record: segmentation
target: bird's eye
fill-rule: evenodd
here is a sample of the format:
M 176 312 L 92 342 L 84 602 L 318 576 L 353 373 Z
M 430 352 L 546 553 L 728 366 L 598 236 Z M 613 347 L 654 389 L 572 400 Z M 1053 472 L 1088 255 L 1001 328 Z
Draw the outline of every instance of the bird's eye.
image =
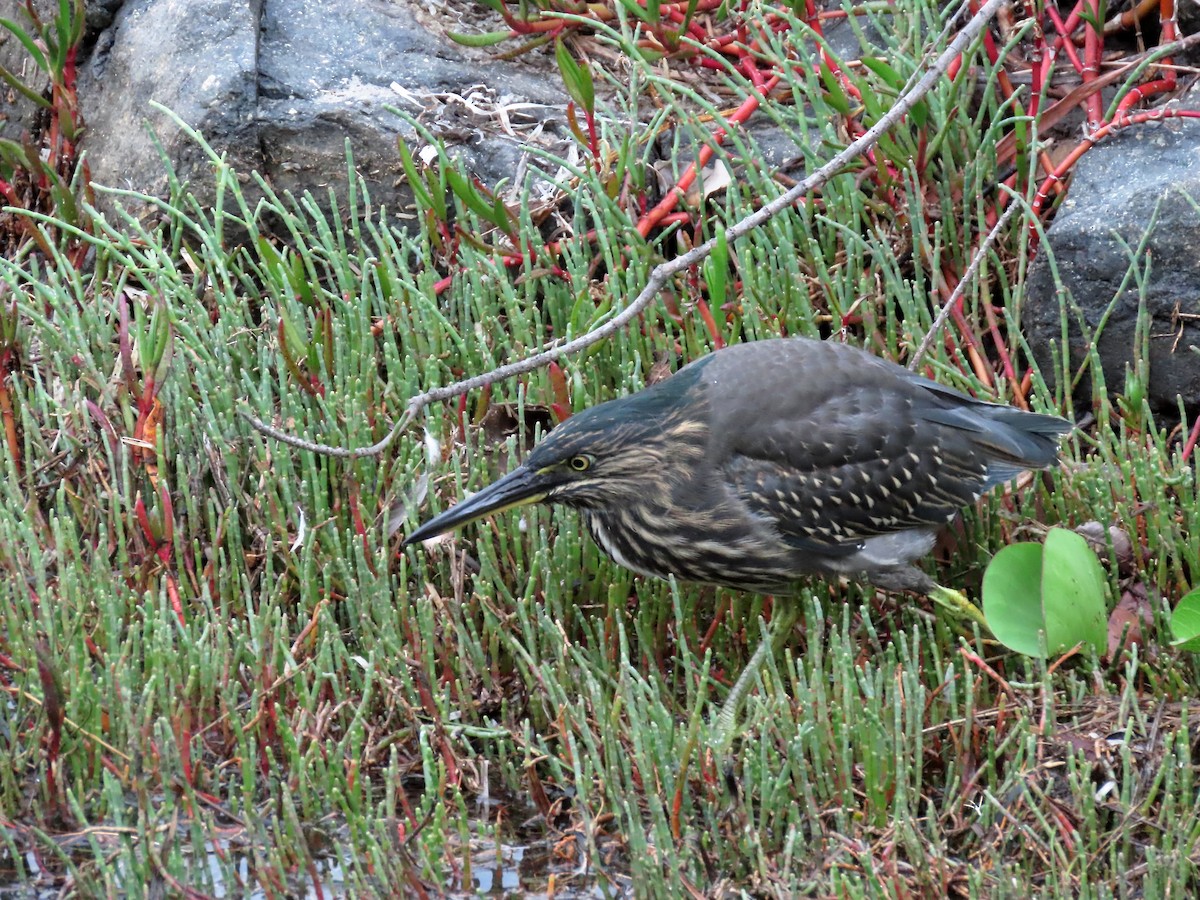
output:
M 567 464 L 570 469 L 576 472 L 583 472 L 589 469 L 591 465 L 591 459 L 585 455 L 577 455 L 568 459 Z

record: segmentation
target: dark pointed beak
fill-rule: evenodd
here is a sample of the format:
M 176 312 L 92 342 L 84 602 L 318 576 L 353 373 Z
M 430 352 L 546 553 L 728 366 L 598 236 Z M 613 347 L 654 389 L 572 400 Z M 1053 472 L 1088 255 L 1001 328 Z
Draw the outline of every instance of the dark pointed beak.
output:
M 423 541 L 454 529 L 485 516 L 512 508 L 532 504 L 545 498 L 549 484 L 543 475 L 521 465 L 507 475 L 424 524 L 405 538 L 403 546 Z

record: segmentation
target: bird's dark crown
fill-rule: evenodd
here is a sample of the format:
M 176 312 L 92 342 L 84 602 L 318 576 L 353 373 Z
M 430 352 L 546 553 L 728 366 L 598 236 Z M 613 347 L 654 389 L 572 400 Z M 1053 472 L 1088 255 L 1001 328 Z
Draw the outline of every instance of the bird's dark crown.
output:
M 582 410 L 554 429 L 533 449 L 523 464 L 526 469 L 555 478 L 546 500 L 580 506 L 591 506 L 618 501 L 625 491 L 641 492 L 649 482 L 661 481 L 672 460 L 664 457 L 680 446 L 670 439 L 679 437 L 681 429 L 704 430 L 697 405 L 682 402 L 683 396 L 696 385 L 696 373 L 684 371 L 639 393 Z

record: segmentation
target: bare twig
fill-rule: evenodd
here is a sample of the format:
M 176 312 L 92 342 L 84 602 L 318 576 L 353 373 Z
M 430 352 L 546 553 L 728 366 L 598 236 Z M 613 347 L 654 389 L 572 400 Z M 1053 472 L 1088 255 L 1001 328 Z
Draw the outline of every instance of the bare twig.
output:
M 915 371 L 949 316 L 954 306 L 962 297 L 967 286 L 971 283 L 990 249 L 1017 210 L 1026 207 L 1019 199 L 1013 198 L 1002 215 L 980 244 L 964 274 L 939 312 L 918 348 L 908 366 L 910 371 Z
M 686 253 L 654 267 L 643 289 L 635 299 L 610 320 L 569 341 L 552 344 L 542 351 L 515 362 L 500 366 L 486 373 L 422 392 L 410 399 L 403 414 L 386 437 L 372 446 L 350 449 L 309 442 L 267 425 L 245 411 L 240 414 L 262 433 L 294 447 L 340 458 L 357 458 L 377 455 L 387 448 L 425 407 L 500 381 L 530 372 L 559 359 L 579 352 L 617 333 L 646 309 L 669 279 L 699 263 L 709 256 L 718 243 L 714 237 Z M 913 86 L 900 95 L 893 107 L 869 129 L 820 168 L 786 192 L 728 228 L 723 237 L 728 244 L 759 227 L 809 193 L 821 188 L 847 165 L 875 146 L 881 136 L 897 124 L 945 75 L 951 65 L 983 30 L 1005 0 L 987 0 Z

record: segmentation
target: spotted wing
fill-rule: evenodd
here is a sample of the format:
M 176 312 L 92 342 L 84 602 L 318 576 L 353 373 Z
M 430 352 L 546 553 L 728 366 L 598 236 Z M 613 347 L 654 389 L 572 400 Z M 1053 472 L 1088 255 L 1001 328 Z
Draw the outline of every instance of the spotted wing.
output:
M 853 553 L 866 537 L 943 525 L 986 487 L 987 463 L 973 445 L 970 432 L 926 417 L 921 387 L 912 392 L 902 383 L 884 388 L 861 385 L 846 394 L 831 389 L 825 399 L 734 429 L 724 454 L 726 483 L 753 514 L 768 518 L 791 543 L 829 553 Z

